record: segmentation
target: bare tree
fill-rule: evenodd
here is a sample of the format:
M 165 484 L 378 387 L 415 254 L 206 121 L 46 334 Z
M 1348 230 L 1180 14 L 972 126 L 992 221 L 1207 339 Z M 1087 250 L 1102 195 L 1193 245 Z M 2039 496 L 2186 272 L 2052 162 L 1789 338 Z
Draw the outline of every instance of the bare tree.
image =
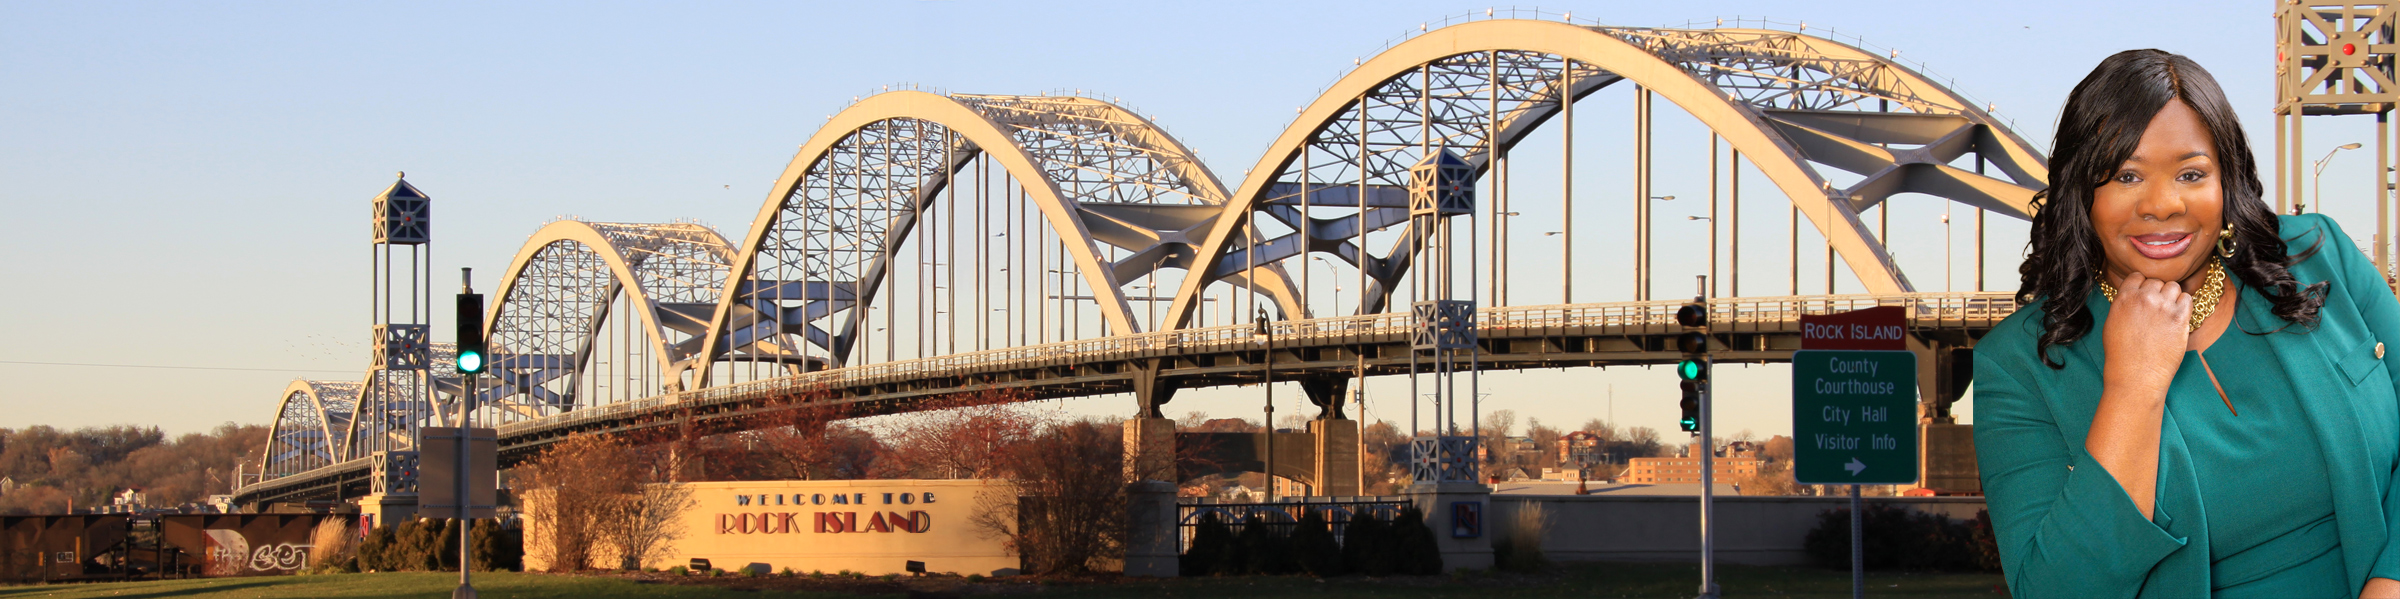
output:
M 638 490 L 638 471 L 626 466 L 626 444 L 621 440 L 601 435 L 573 435 L 550 446 L 517 469 L 517 477 L 530 492 L 523 498 L 529 539 L 527 554 L 546 563 L 551 571 L 572 571 L 590 567 L 611 504 Z
M 593 525 L 595 536 L 616 553 L 620 569 L 632 570 L 639 569 L 660 555 L 671 552 L 673 541 L 681 539 L 684 532 L 681 522 L 681 515 L 696 503 L 688 486 L 674 483 L 643 484 L 635 491 L 620 497 L 619 501 L 607 502 L 595 511 Z
M 979 529 L 1008 538 L 1008 546 L 1021 555 L 1033 573 L 1046 574 L 1088 572 L 1104 560 L 1122 557 L 1126 485 L 1121 436 L 1110 423 L 1085 420 L 1048 425 L 1036 438 L 1016 446 L 1008 461 L 1009 471 L 1005 492 L 980 503 L 971 523 Z
M 1388 495 L 1395 494 L 1410 483 L 1411 474 L 1407 468 L 1405 456 L 1411 440 L 1402 434 L 1400 429 L 1390 421 L 1380 420 L 1363 428 L 1362 435 L 1363 448 L 1366 454 L 1363 458 L 1364 465 L 1362 475 L 1367 483 L 1364 492 L 1370 495 Z
M 1536 455 L 1531 465 L 1538 468 L 1556 468 L 1561 466 L 1563 459 L 1559 444 L 1562 435 L 1561 431 L 1544 425 L 1537 418 L 1528 418 L 1525 435 L 1531 439 Z
M 1011 449 L 1036 435 L 1043 417 L 1022 407 L 1031 395 L 1019 389 L 975 391 L 934 404 L 945 407 L 903 415 L 889 428 L 890 458 L 884 465 L 887 472 L 895 476 L 956 479 L 993 477 L 1001 472 Z
M 1484 451 L 1483 463 L 1487 466 L 1508 466 L 1515 464 L 1514 447 L 1508 442 L 1515 425 L 1516 413 L 1512 410 L 1503 409 L 1487 413 L 1482 419 L 1480 443 Z

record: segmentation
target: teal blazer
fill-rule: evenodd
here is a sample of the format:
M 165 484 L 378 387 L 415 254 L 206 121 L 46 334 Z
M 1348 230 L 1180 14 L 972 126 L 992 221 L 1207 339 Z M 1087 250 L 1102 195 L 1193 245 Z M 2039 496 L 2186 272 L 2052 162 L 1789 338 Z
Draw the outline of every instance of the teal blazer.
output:
M 1981 478 L 2011 594 L 2017 597 L 2205 597 L 2211 593 L 2208 514 L 2203 511 L 2189 450 L 2170 411 L 2162 423 L 2154 518 L 2143 518 L 2119 483 L 2086 452 L 2083 444 L 2100 399 L 2104 350 L 2100 337 L 2110 306 L 2096 291 L 2087 298 L 2096 326 L 2078 341 L 2049 349 L 2065 369 L 2051 370 L 2035 353 L 2045 298 L 2023 306 L 1977 344 L 1974 375 L 1975 441 Z M 2391 493 L 2400 449 L 2400 400 L 2390 373 L 2400 368 L 2400 304 L 2380 274 L 2331 219 L 2318 215 L 2280 216 L 2280 232 L 2294 254 L 2315 246 L 2318 253 L 2289 269 L 2299 283 L 2329 282 L 2316 328 L 2294 327 L 2264 337 L 2280 359 L 2318 439 L 2332 485 L 2335 518 L 2352 598 L 2370 577 L 2400 578 L 2400 547 L 2389 547 L 2400 524 L 2400 496 Z M 2267 310 L 2262 301 L 2236 310 Z M 2379 343 L 2393 343 L 2392 351 L 2377 353 Z M 2238 368 L 2219 365 L 2220 377 Z

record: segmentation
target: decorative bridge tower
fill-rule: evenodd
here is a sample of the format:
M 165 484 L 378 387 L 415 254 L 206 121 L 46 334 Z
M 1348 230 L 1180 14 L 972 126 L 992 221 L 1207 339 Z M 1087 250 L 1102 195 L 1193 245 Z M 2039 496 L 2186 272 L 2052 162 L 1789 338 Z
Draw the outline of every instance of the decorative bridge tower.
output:
M 348 445 L 350 457 L 371 459 L 371 494 L 360 502 L 363 509 L 381 522 L 408 518 L 416 506 L 419 428 L 435 415 L 434 353 L 429 332 L 431 312 L 430 198 L 404 180 L 405 174 L 373 200 L 371 259 L 374 283 L 370 303 L 374 337 L 370 364 L 350 432 Z

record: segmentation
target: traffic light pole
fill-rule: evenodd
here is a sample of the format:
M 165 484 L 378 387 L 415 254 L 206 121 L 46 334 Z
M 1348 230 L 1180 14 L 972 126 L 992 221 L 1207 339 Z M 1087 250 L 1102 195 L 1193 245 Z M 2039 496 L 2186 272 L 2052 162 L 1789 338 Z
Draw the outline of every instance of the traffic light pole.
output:
M 482 342 L 482 298 L 472 290 L 471 268 L 462 268 L 462 291 L 459 297 L 459 328 L 454 363 L 462 376 L 459 394 L 459 415 L 455 439 L 454 516 L 459 524 L 459 585 L 453 592 L 452 599 L 479 599 L 478 592 L 471 586 L 471 555 L 472 502 L 469 483 L 472 421 L 480 374 L 489 364 Z
M 1700 381 L 1699 419 L 1701 482 L 1700 506 L 1701 558 L 1701 580 L 1699 595 L 1700 599 L 1717 599 L 1720 594 L 1713 577 L 1713 529 L 1710 522 L 1713 509 L 1713 374 Z M 1708 302 L 1708 276 L 1700 275 L 1697 298 L 1704 307 Z M 1713 360 L 1704 354 L 1701 358 L 1704 370 L 1713 370 Z
M 457 515 L 459 522 L 459 550 L 460 584 L 453 594 L 453 599 L 479 599 L 477 591 L 471 585 L 471 519 L 469 479 L 471 421 L 479 375 L 470 373 L 462 379 L 460 429 L 457 435 L 455 491 Z

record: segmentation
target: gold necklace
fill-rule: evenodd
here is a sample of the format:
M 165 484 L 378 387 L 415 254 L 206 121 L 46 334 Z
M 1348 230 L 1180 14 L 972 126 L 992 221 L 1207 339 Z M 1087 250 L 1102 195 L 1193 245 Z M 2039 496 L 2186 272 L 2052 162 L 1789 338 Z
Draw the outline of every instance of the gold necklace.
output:
M 2194 294 L 2192 311 L 2187 327 L 2187 334 L 2196 331 L 2213 313 L 2219 305 L 2226 286 L 2225 276 L 2222 261 L 2211 261 L 2209 269 L 2201 289 Z M 2103 277 L 2096 277 L 2105 298 L 2113 304 L 2119 292 Z

